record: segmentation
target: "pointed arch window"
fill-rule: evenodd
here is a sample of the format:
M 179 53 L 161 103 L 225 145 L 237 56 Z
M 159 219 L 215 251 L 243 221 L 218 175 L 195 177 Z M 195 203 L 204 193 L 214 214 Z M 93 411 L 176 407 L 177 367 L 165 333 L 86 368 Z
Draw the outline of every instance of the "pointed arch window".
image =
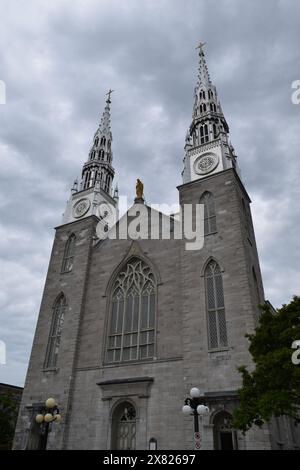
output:
M 64 254 L 61 273 L 64 273 L 72 271 L 74 258 L 75 248 L 76 238 L 75 234 L 71 234 L 66 244 Z
M 64 321 L 64 317 L 66 308 L 66 302 L 65 295 L 61 294 L 55 303 L 53 309 L 53 314 L 51 327 L 50 334 L 48 342 L 47 350 L 45 362 L 45 368 L 55 368 L 57 365 L 57 361 L 61 340 L 62 329 Z
M 204 204 L 204 235 L 206 236 L 217 232 L 216 218 L 215 207 L 214 199 L 213 195 L 209 192 L 205 192 L 200 199 L 200 204 Z
M 132 258 L 125 267 L 119 274 L 113 285 L 106 354 L 106 362 L 112 363 L 115 362 L 150 359 L 154 356 L 155 330 L 156 302 L 156 281 L 150 267 L 143 261 L 137 258 Z
M 208 341 L 209 349 L 212 350 L 220 349 L 228 347 L 227 332 L 225 313 L 223 285 L 222 274 L 219 266 L 213 259 L 205 269 L 205 281 L 206 299 L 207 311 L 208 333 Z
M 95 145 L 97 148 L 99 141 L 99 137 L 96 137 L 95 141 Z
M 204 124 L 200 126 L 200 142 L 201 144 L 205 143 L 209 141 L 209 136 L 208 125 L 206 124 Z

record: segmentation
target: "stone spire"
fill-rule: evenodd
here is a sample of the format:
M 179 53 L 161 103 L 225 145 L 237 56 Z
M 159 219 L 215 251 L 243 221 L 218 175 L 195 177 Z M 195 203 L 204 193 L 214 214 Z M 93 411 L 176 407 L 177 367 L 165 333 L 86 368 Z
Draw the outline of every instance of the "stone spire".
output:
M 108 90 L 110 91 L 106 94 L 108 95 L 108 99 L 106 100 L 106 104 L 101 120 L 99 127 L 99 134 L 109 137 L 109 135 L 112 140 L 111 130 L 111 126 L 110 107 L 111 101 L 110 97 L 111 93 L 115 90 Z
M 203 86 L 209 86 L 212 84 L 210 78 L 207 65 L 206 63 L 204 50 L 203 48 L 205 44 L 200 42 L 196 49 L 199 49 L 199 57 L 198 78 L 198 87 Z
M 187 133 L 186 138 L 184 164 L 184 169 L 182 174 L 184 183 L 201 178 L 213 172 L 218 172 L 226 169 L 230 167 L 236 167 L 236 158 L 232 147 L 229 143 L 229 128 L 223 113 L 218 97 L 217 91 L 210 78 L 203 48 L 205 44 L 201 43 L 195 48 L 199 50 L 199 59 L 198 78 L 194 93 L 194 101 L 192 121 Z
M 111 195 L 111 190 L 114 173 L 112 162 L 113 157 L 111 145 L 112 145 L 111 120 L 110 112 L 111 98 L 110 96 L 113 90 L 109 90 L 105 108 L 98 128 L 94 136 L 92 146 L 89 153 L 89 158 L 83 167 L 81 185 L 81 190 L 87 189 L 95 186 L 97 180 L 99 180 L 99 184 L 102 190 Z

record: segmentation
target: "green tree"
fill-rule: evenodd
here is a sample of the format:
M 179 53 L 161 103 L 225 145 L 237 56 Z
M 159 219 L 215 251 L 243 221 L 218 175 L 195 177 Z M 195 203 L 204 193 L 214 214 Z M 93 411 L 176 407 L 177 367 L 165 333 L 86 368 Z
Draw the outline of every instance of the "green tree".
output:
M 268 422 L 272 416 L 278 417 L 284 415 L 292 417 L 296 423 L 300 422 L 299 416 L 300 396 L 300 365 L 293 364 L 292 355 L 294 351 L 291 347 L 293 342 L 300 339 L 300 297 L 295 297 L 288 305 L 284 305 L 274 312 L 268 304 L 261 306 L 262 313 L 259 324 L 254 334 L 246 335 L 250 342 L 249 350 L 253 359 L 255 370 L 249 371 L 244 365 L 238 369 L 242 376 L 243 385 L 239 392 L 239 408 L 234 412 L 233 426 L 245 432 L 255 424 L 261 427 L 264 422 Z
M 11 449 L 14 435 L 15 428 L 18 412 L 19 404 L 14 398 L 7 394 L 2 394 L 4 395 L 0 395 L 0 449 Z

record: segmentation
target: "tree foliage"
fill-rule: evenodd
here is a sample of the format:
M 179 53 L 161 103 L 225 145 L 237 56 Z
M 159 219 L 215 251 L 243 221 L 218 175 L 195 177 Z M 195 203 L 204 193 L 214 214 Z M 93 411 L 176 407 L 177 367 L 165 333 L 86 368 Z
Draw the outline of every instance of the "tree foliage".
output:
M 244 365 L 238 369 L 242 376 L 243 385 L 239 392 L 240 405 L 234 414 L 233 426 L 245 432 L 255 424 L 261 427 L 264 422 L 268 422 L 272 416 L 278 417 L 284 415 L 292 417 L 296 423 L 300 422 L 299 416 L 300 396 L 300 365 L 293 364 L 292 355 L 294 351 L 291 347 L 293 342 L 300 339 L 300 297 L 295 296 L 291 302 L 274 312 L 269 305 L 265 304 L 261 308 L 262 312 L 259 323 L 254 334 L 246 335 L 250 342 L 249 350 L 256 368 L 250 372 Z
M 19 406 L 17 401 L 12 397 L 8 394 L 0 395 L 0 449 L 11 449 L 13 440 L 18 411 Z

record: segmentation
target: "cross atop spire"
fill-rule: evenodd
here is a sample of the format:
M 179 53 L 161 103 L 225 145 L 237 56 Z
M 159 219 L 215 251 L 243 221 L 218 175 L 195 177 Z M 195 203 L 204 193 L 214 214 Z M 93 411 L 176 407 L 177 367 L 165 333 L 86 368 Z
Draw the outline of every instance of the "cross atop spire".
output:
M 196 47 L 195 49 L 200 49 L 201 51 L 204 46 L 205 45 L 207 44 L 205 43 L 199 42 L 199 43 Z
M 107 94 L 106 92 L 106 97 L 108 94 L 108 97 L 107 102 L 111 102 L 110 97 L 111 93 L 115 91 L 111 89 L 110 88 Z

